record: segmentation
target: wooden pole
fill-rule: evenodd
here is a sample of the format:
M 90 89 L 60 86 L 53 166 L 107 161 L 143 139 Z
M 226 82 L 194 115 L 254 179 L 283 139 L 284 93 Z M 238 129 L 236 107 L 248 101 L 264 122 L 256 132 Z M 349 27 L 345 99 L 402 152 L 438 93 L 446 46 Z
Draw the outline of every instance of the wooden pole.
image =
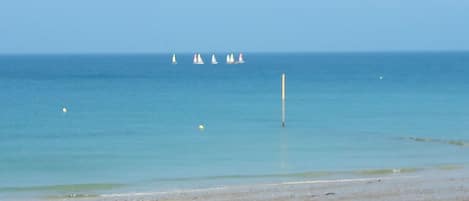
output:
M 282 109 L 282 127 L 285 127 L 286 117 L 286 108 L 285 104 L 286 96 L 286 75 L 284 72 L 281 77 L 281 91 Z

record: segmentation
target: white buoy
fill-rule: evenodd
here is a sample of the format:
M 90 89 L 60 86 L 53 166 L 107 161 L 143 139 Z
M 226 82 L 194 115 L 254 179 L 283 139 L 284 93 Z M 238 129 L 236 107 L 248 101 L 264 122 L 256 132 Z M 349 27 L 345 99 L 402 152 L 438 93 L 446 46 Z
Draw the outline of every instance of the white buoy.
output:
M 379 76 L 379 80 L 383 80 L 384 77 L 383 76 Z
M 205 126 L 203 124 L 199 124 L 198 128 L 200 132 L 201 131 L 204 131 L 205 130 Z
M 69 110 L 65 107 L 63 107 L 62 110 L 63 113 L 67 113 L 68 111 Z

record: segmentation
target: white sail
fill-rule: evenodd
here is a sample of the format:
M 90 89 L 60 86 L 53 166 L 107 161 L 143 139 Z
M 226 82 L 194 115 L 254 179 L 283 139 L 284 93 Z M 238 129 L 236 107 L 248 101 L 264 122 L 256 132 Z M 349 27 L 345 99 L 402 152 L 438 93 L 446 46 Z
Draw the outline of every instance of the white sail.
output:
M 235 63 L 234 55 L 232 52 L 230 55 L 230 62 L 231 64 Z
M 177 54 L 173 54 L 172 57 L 172 64 L 177 64 L 176 55 Z
M 216 59 L 215 54 L 212 54 L 211 63 L 212 64 L 218 64 L 218 63 Z
M 230 64 L 230 56 L 228 53 L 226 56 L 226 63 L 229 64 Z
M 204 64 L 204 62 L 200 54 L 198 54 L 197 57 L 197 64 Z
M 193 57 L 193 64 L 198 64 L 198 60 L 197 53 L 195 53 Z
M 243 54 L 241 53 L 239 54 L 238 63 L 241 63 L 239 64 L 245 63 L 243 56 Z

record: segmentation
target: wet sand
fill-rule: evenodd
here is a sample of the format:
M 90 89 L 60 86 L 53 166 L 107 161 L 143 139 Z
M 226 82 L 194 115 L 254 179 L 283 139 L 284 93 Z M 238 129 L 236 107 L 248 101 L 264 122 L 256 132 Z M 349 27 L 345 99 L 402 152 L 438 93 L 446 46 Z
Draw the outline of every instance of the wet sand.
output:
M 332 201 L 375 201 L 379 200 L 390 201 L 422 200 L 429 201 L 469 201 L 469 176 L 468 171 L 464 169 L 458 170 L 440 170 L 428 171 L 424 173 L 402 174 L 395 174 L 353 179 L 339 179 L 289 182 L 270 184 L 263 184 L 240 186 L 235 186 L 201 189 L 197 189 L 168 192 L 158 192 L 119 194 L 104 195 L 103 197 L 74 199 L 69 198 L 65 200 L 98 201 L 184 201 L 188 200 L 219 201 L 284 201 L 288 200 L 303 201 L 319 201 L 323 200 Z

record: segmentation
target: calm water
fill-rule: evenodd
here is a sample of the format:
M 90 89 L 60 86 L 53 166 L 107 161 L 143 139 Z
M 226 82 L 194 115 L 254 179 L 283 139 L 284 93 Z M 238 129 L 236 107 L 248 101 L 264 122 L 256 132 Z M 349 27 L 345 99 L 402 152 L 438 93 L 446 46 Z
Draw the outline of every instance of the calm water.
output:
M 178 65 L 170 65 L 170 55 L 30 55 L 0 56 L 0 198 L 35 196 L 43 198 L 79 193 L 84 194 L 154 190 L 165 190 L 257 181 L 272 181 L 303 178 L 316 172 L 337 172 L 373 169 L 427 167 L 444 164 L 464 164 L 469 162 L 469 106 L 469 53 L 385 53 L 327 54 L 245 54 L 246 65 L 191 65 L 192 54 L 178 54 Z M 280 128 L 280 78 L 282 71 L 287 73 L 287 128 Z M 202 133 L 196 128 L 202 122 L 207 129 Z M 69 108 L 67 113 L 62 112 L 63 107 Z M 225 57 L 219 53 L 219 61 Z M 209 61 L 208 53 L 204 60 Z

